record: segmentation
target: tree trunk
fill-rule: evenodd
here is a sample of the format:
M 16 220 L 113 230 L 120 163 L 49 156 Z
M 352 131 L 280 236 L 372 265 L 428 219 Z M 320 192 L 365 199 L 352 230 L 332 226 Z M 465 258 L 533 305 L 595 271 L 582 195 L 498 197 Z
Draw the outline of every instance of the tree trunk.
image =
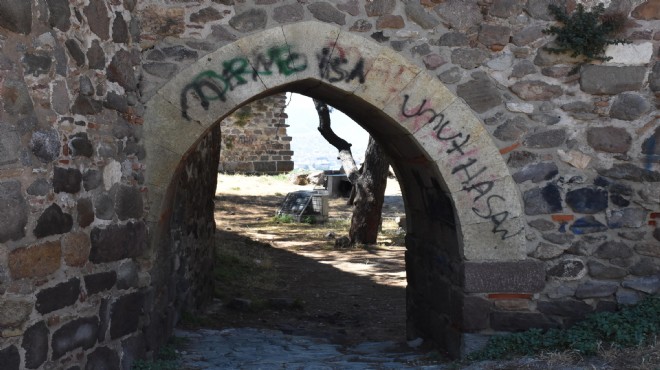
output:
M 349 236 L 352 244 L 375 244 L 382 221 L 382 208 L 384 201 L 384 196 L 389 170 L 389 163 L 380 147 L 371 136 L 370 138 L 365 156 L 362 172 L 357 180 L 354 184 L 355 198 L 353 203 L 355 207 L 353 211 Z
M 346 176 L 353 186 L 349 203 L 355 206 L 353 213 L 349 235 L 352 244 L 375 244 L 382 220 L 382 208 L 384 201 L 384 194 L 389 172 L 389 164 L 379 145 L 370 137 L 367 149 L 365 153 L 365 161 L 359 171 L 356 165 L 350 149 L 351 144 L 335 134 L 331 128 L 331 123 L 328 106 L 323 102 L 313 99 L 319 118 L 319 131 L 324 138 L 339 151 L 339 156 Z

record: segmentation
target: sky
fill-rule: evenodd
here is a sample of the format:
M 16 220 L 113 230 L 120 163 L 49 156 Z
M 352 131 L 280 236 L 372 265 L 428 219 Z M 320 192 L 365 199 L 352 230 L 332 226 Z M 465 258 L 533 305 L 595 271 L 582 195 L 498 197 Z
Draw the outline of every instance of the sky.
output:
M 298 94 L 287 93 L 288 105 L 285 111 L 288 116 L 287 123 L 290 127 L 287 130 L 288 135 L 292 137 L 291 147 L 294 152 L 294 163 L 298 164 L 301 158 L 311 158 L 323 157 L 334 161 L 332 169 L 339 169 L 340 164 L 339 160 L 334 160 L 337 156 L 337 149 L 327 142 L 318 131 L 318 116 L 311 98 Z M 339 110 L 335 109 L 331 112 L 331 126 L 334 132 L 340 137 L 352 144 L 352 151 L 356 162 L 362 162 L 368 141 L 369 135 L 364 129 Z

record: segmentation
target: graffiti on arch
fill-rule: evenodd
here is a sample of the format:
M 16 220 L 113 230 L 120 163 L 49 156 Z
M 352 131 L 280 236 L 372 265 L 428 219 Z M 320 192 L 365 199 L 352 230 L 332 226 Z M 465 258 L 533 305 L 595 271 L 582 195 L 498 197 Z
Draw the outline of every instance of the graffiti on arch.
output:
M 447 145 L 446 153 L 450 155 L 448 159 L 454 166 L 451 171 L 451 175 L 461 178 L 462 189 L 471 197 L 473 206 L 471 210 L 478 217 L 489 221 L 493 224 L 492 231 L 504 240 L 523 233 L 523 228 L 514 232 L 501 226 L 511 217 L 509 211 L 496 211 L 507 207 L 507 199 L 494 191 L 495 184 L 488 176 L 488 167 L 480 163 L 476 150 L 467 150 L 471 137 L 469 133 L 464 133 L 452 126 L 451 122 L 442 112 L 438 112 L 431 107 L 431 103 L 425 99 L 415 108 L 408 108 L 409 95 L 404 95 L 404 100 L 401 109 L 401 115 L 405 118 L 411 118 L 417 120 L 424 120 L 423 124 L 431 124 L 433 129 L 435 138 Z M 482 197 L 485 201 L 479 202 Z
M 184 86 L 180 94 L 180 103 L 183 117 L 188 120 L 189 94 L 194 94 L 203 108 L 207 111 L 211 102 L 217 100 L 226 101 L 228 93 L 250 81 L 256 81 L 259 76 L 268 76 L 276 74 L 287 76 L 306 70 L 308 66 L 308 58 L 306 54 L 292 51 L 289 45 L 272 46 L 264 52 L 255 53 L 252 58 L 253 64 L 251 64 L 247 56 L 241 56 L 221 62 L 218 70 L 206 70 L 195 76 L 191 82 Z M 331 83 L 342 81 L 349 82 L 355 79 L 361 83 L 365 83 L 364 59 L 359 56 L 355 62 L 350 61 L 345 50 L 336 44 L 330 44 L 316 53 L 319 69 L 319 77 Z

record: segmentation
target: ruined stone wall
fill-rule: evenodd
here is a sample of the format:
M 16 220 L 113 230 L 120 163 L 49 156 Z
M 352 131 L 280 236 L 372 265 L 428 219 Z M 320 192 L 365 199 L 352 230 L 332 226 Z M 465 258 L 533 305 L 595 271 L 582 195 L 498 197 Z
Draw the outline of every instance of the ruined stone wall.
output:
M 528 257 L 523 261 L 489 262 L 486 243 L 483 255 L 462 256 L 460 241 L 437 241 L 432 225 L 461 231 L 452 216 L 428 208 L 448 203 L 435 184 L 410 178 L 404 161 L 399 168 L 406 196 L 426 205 L 432 221 L 419 209 L 409 209 L 412 219 L 427 224 L 410 226 L 408 263 L 411 323 L 426 335 L 442 339 L 442 330 L 474 334 L 446 336 L 455 352 L 469 349 L 471 337 L 495 331 L 564 326 L 590 312 L 613 309 L 619 304 L 629 304 L 660 290 L 660 166 L 659 161 L 660 23 L 657 0 L 611 0 L 606 7 L 628 17 L 624 35 L 633 44 L 609 47 L 610 62 L 588 62 L 570 74 L 581 61 L 566 55 L 550 54 L 542 48 L 553 39 L 541 31 L 554 23 L 547 10 L 550 0 L 342 1 L 263 1 L 7 0 L 0 3 L 0 364 L 5 368 L 129 368 L 135 358 L 149 356 L 168 335 L 180 309 L 200 302 L 208 288 L 196 278 L 206 275 L 211 266 L 191 263 L 207 257 L 212 245 L 208 194 L 214 180 L 199 166 L 217 163 L 213 141 L 217 134 L 207 132 L 181 161 L 175 182 L 145 184 L 146 158 L 172 158 L 166 146 L 144 150 L 145 136 L 168 142 L 193 130 L 195 122 L 180 132 L 142 131 L 144 104 L 186 67 L 211 52 L 255 32 L 307 20 L 323 22 L 384 45 L 431 74 L 467 103 L 486 129 L 469 135 L 490 135 L 504 157 L 524 203 L 526 228 L 503 231 L 504 213 L 475 211 L 494 226 L 487 233 L 505 237 L 524 232 Z M 307 61 L 331 66 L 318 79 L 339 84 L 352 72 L 341 58 L 331 60 L 310 40 Z M 216 79 L 228 93 L 252 76 L 251 71 L 228 65 L 228 75 Z M 166 209 L 157 223 L 145 221 L 152 215 L 147 205 L 156 188 L 167 189 Z M 478 176 L 481 167 L 470 161 L 470 165 L 454 168 L 459 175 Z M 482 189 L 466 188 L 471 195 L 480 190 L 493 206 L 500 200 Z M 454 138 L 457 147 L 468 134 L 459 131 Z M 202 189 L 199 197 L 188 198 L 184 192 Z M 186 109 L 172 107 L 173 115 Z M 219 93 L 216 100 L 232 98 Z M 473 204 L 452 204 L 457 209 Z M 180 81 L 184 93 L 188 81 Z
M 291 137 L 286 134 L 286 114 L 284 110 L 286 106 L 286 94 L 277 94 L 272 96 L 261 99 L 243 107 L 222 122 L 222 146 L 219 170 L 224 172 L 235 173 L 253 173 L 262 174 L 287 172 L 293 170 L 292 152 L 290 147 Z

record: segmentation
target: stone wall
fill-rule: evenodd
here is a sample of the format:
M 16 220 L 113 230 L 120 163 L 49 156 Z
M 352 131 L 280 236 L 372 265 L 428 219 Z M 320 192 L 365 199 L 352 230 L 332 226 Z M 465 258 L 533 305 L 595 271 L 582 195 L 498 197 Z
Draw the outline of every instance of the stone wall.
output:
M 570 74 L 582 60 L 546 52 L 542 47 L 553 39 L 541 31 L 554 23 L 546 8 L 550 0 L 435 1 L 349 0 L 339 2 L 254 0 L 234 1 L 7 0 L 0 3 L 0 361 L 4 368 L 129 368 L 135 358 L 150 357 L 170 332 L 181 309 L 193 309 L 208 298 L 208 262 L 212 244 L 213 217 L 210 206 L 217 154 L 218 131 L 201 129 L 196 117 L 177 130 L 167 125 L 144 127 L 146 105 L 164 97 L 157 92 L 169 83 L 183 93 L 157 113 L 177 120 L 201 104 L 200 114 L 211 114 L 223 104 L 239 108 L 244 101 L 266 97 L 235 88 L 262 79 L 287 77 L 293 65 L 279 64 L 282 76 L 256 75 L 244 65 L 225 65 L 226 75 L 208 75 L 217 82 L 199 89 L 176 77 L 220 47 L 267 49 L 271 46 L 241 43 L 249 35 L 312 20 L 388 48 L 388 58 L 412 64 L 465 101 L 484 129 L 454 133 L 452 155 L 457 155 L 468 138 L 489 136 L 505 159 L 524 207 L 524 229 L 502 229 L 509 213 L 494 211 L 502 195 L 483 196 L 487 208 L 478 210 L 455 194 L 488 193 L 483 186 L 447 191 L 455 172 L 473 179 L 481 173 L 476 161 L 453 163 L 445 179 L 432 175 L 431 144 L 364 117 L 385 118 L 384 111 L 399 110 L 401 122 L 425 111 L 423 106 L 373 108 L 382 94 L 406 84 L 369 91 L 370 101 L 344 94 L 345 78 L 371 77 L 368 65 L 353 75 L 342 57 L 327 59 L 319 38 L 300 43 L 310 63 L 330 67 L 314 80 L 296 85 L 301 90 L 317 86 L 334 107 L 352 98 L 345 108 L 387 146 L 404 189 L 409 223 L 407 264 L 410 332 L 433 338 L 456 354 L 469 350 L 477 337 L 494 332 L 565 326 L 593 311 L 611 310 L 660 291 L 660 158 L 658 109 L 660 89 L 660 24 L 657 0 L 608 0 L 608 9 L 629 17 L 624 35 L 632 44 L 609 47 L 610 62 L 589 62 Z M 524 236 L 525 259 L 493 260 L 493 237 Z M 459 221 L 463 210 L 488 221 L 480 234 Z M 167 177 L 153 178 L 156 161 L 179 163 Z M 173 144 L 193 137 L 183 156 L 171 150 Z M 274 50 L 260 62 L 291 61 Z M 366 58 L 373 49 L 365 42 L 360 50 Z M 157 143 L 146 149 L 145 140 Z
M 286 134 L 286 114 L 284 110 L 286 106 L 286 94 L 277 94 L 249 104 L 241 108 L 221 123 L 222 131 L 222 146 L 219 170 L 223 172 L 234 173 L 243 173 L 268 174 L 292 171 L 294 165 L 292 160 L 293 152 L 290 147 L 291 137 Z

